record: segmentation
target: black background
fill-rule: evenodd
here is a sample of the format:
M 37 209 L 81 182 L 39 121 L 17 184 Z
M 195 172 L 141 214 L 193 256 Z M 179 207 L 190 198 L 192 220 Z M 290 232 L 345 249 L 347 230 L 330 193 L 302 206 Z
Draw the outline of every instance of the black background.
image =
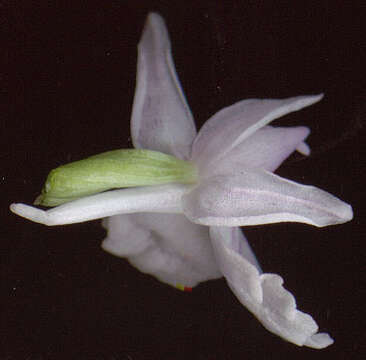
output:
M 72 2 L 15 0 L 1 3 L 2 46 L 1 95 L 5 100 L 1 106 L 1 270 L 0 359 L 263 359 L 363 359 L 365 355 L 365 261 L 364 154 L 366 103 L 365 59 L 365 6 L 352 1 L 137 1 L 78 1 Z M 176 68 L 199 128 L 213 112 L 244 98 L 278 98 L 325 92 L 325 99 L 318 104 L 282 119 L 281 124 L 308 125 L 313 131 L 308 141 L 313 151 L 309 158 L 294 154 L 277 172 L 282 176 L 325 189 L 353 205 L 356 218 L 347 224 L 322 229 L 300 224 L 283 224 L 249 227 L 246 233 L 265 271 L 279 273 L 284 277 L 286 287 L 295 294 L 299 308 L 313 315 L 322 331 L 329 331 L 336 343 L 323 351 L 297 347 L 269 333 L 235 298 L 223 280 L 207 282 L 195 288 L 191 294 L 182 293 L 138 272 L 125 261 L 101 251 L 100 244 L 105 234 L 98 221 L 61 227 L 47 227 L 27 221 L 8 212 L 8 206 L 12 201 L 31 203 L 39 192 L 49 170 L 61 164 L 112 149 L 131 147 L 129 123 L 135 83 L 136 48 L 147 13 L 152 10 L 160 12 L 166 20 L 171 37 Z

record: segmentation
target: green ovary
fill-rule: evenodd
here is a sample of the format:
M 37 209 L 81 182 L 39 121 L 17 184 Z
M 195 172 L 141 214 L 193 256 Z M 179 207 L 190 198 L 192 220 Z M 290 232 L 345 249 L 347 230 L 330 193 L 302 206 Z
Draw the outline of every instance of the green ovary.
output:
M 41 194 L 36 200 L 35 204 L 47 206 L 56 206 L 76 199 L 112 189 L 130 187 L 155 185 L 159 185 L 171 183 L 185 183 L 183 184 L 195 183 L 197 179 L 197 171 L 194 165 L 191 163 L 157 151 L 134 149 L 125 150 L 121 149 L 107 152 L 61 166 L 51 171 L 49 174 Z

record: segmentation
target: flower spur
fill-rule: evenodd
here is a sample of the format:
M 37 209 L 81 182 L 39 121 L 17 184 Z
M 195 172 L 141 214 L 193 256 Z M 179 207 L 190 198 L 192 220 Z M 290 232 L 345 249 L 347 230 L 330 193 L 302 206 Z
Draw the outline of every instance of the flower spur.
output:
M 238 226 L 293 221 L 323 226 L 350 221 L 353 215 L 351 207 L 335 197 L 315 187 L 301 185 L 272 174 L 295 149 L 308 156 L 310 149 L 304 141 L 310 131 L 305 127 L 273 127 L 268 124 L 273 120 L 319 101 L 322 96 L 301 96 L 282 100 L 256 99 L 245 100 L 223 109 L 209 119 L 197 135 L 193 118 L 176 74 L 172 58 L 168 33 L 163 20 L 158 14 L 151 13 L 148 17 L 139 46 L 137 82 L 131 122 L 132 139 L 135 148 L 152 150 L 190 161 L 198 172 L 198 177 L 192 177 L 193 183 L 182 183 L 178 180 L 168 184 L 137 187 L 108 191 L 84 197 L 61 205 L 47 211 L 22 204 L 11 204 L 11 210 L 21 216 L 46 225 L 60 225 L 102 218 L 108 233 L 102 245 L 105 250 L 115 255 L 127 258 L 130 263 L 141 271 L 152 275 L 161 281 L 182 289 L 189 289 L 200 282 L 225 276 L 229 286 L 242 304 L 248 308 L 268 330 L 295 344 L 318 348 L 323 348 L 334 342 L 327 333 L 318 333 L 317 325 L 311 316 L 296 309 L 295 298 L 282 286 L 283 280 L 279 275 L 263 273 L 244 235 Z

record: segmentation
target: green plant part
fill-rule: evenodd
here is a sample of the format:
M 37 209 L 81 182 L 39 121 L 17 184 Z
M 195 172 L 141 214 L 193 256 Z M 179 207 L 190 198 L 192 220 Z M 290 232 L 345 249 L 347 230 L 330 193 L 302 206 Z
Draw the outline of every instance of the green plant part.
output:
M 56 206 L 76 199 L 112 189 L 130 187 L 154 185 L 159 185 L 171 183 L 182 183 L 184 184 L 195 183 L 197 179 L 197 171 L 193 164 L 170 155 L 155 151 L 136 149 L 120 149 L 92 156 L 82 160 L 63 165 L 51 171 L 48 176 L 41 194 L 35 201 L 35 205 L 51 206 Z

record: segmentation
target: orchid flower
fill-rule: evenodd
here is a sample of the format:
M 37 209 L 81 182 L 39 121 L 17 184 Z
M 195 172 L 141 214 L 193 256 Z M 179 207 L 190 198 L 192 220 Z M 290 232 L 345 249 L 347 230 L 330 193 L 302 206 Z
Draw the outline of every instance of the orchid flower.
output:
M 307 127 L 273 127 L 268 124 L 275 119 L 318 102 L 323 95 L 301 96 L 278 100 L 270 99 L 251 99 L 238 102 L 218 112 L 209 119 L 197 134 L 193 118 L 176 74 L 171 54 L 170 40 L 163 20 L 158 14 L 150 13 L 138 49 L 137 83 L 132 113 L 131 128 L 134 148 L 154 151 L 187 165 L 179 168 L 188 174 L 189 182 L 173 178 L 167 181 L 128 184 L 133 188 L 114 189 L 89 195 L 76 199 L 46 211 L 23 204 L 11 204 L 11 210 L 15 213 L 36 222 L 48 225 L 68 224 L 102 218 L 108 234 L 102 245 L 104 250 L 124 258 L 141 271 L 152 275 L 163 282 L 183 290 L 189 290 L 200 282 L 224 276 L 238 300 L 252 312 L 268 330 L 295 344 L 322 349 L 334 342 L 327 333 L 318 333 L 318 326 L 311 316 L 297 310 L 294 296 L 283 287 L 283 280 L 279 275 L 263 273 L 257 260 L 239 226 L 284 222 L 302 222 L 320 227 L 350 221 L 353 215 L 351 207 L 334 196 L 315 187 L 302 185 L 272 174 L 295 149 L 306 156 L 311 152 L 304 140 L 310 134 Z M 109 188 L 119 187 L 111 184 Z

